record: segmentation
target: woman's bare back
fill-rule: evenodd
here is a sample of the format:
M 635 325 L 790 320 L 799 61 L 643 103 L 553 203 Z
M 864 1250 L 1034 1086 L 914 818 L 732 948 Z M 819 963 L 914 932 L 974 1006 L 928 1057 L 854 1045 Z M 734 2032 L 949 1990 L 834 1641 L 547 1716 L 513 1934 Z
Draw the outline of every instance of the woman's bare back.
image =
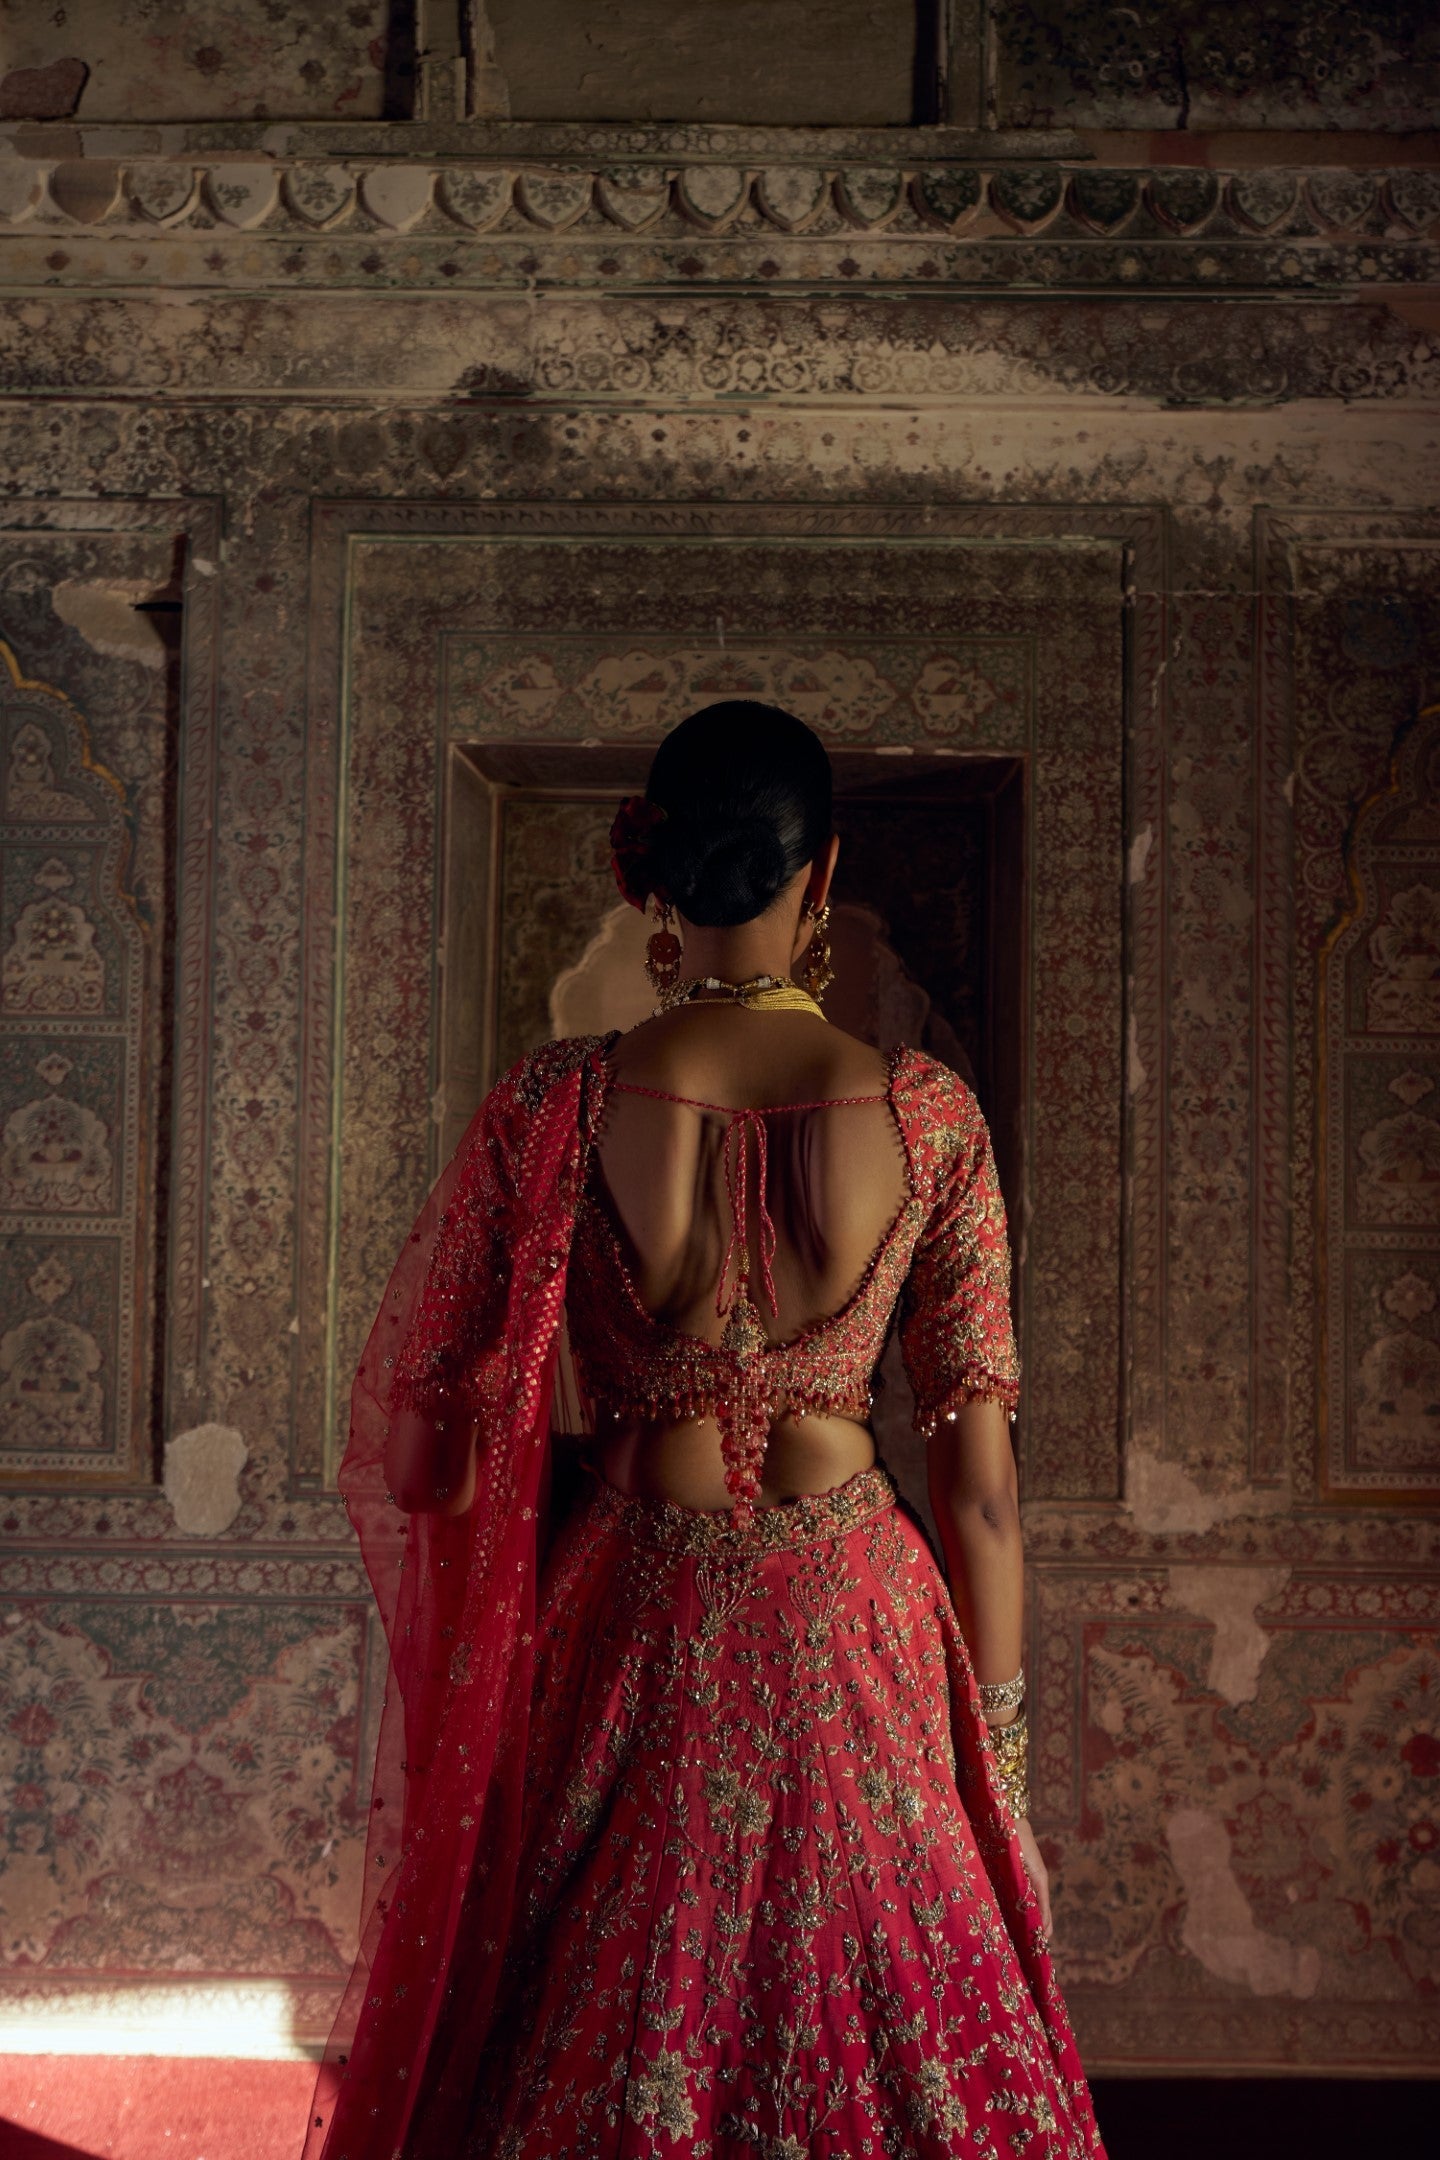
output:
M 910 1190 L 904 1145 L 888 1095 L 888 1063 L 876 1049 L 806 1013 L 753 1013 L 721 1004 L 697 1006 L 644 1023 L 615 1042 L 594 1170 L 637 1297 L 658 1320 L 718 1344 L 742 1268 L 768 1340 L 784 1342 L 847 1305 Z M 650 1421 L 598 1405 L 597 1450 L 602 1475 L 623 1490 L 707 1510 L 728 1506 L 718 1423 L 713 1417 Z M 762 1504 L 833 1487 L 875 1460 L 870 1427 L 848 1416 L 786 1414 L 772 1425 L 759 1497 Z M 743 1235 L 734 1235 L 736 1194 L 742 1201 Z M 747 1109 L 767 1112 L 762 1121 L 726 1116 Z

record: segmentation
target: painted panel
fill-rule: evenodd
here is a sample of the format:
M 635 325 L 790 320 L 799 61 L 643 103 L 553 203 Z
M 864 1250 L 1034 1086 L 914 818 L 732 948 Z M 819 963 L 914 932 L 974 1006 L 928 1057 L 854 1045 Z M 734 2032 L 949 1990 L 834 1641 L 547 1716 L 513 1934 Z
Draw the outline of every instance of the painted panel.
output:
M 1433 708 L 1404 730 L 1386 786 L 1361 805 L 1346 847 L 1350 902 L 1320 955 L 1318 1257 L 1325 1368 L 1322 1378 L 1323 1471 L 1329 1490 L 1422 1494 L 1440 1491 L 1440 1135 L 1432 1101 L 1440 1071 L 1440 708 Z
M 1427 1323 L 1423 1306 L 1437 1224 L 1423 1184 L 1396 1156 L 1411 1093 L 1433 1074 L 1434 1042 L 1423 1028 L 1406 1033 L 1424 996 L 1424 935 L 1383 920 L 1388 908 L 1422 912 L 1430 852 L 1425 760 L 1408 769 L 1410 836 L 1376 837 L 1390 807 L 1392 754 L 1440 687 L 1440 553 L 1428 533 L 1350 532 L 1343 520 L 1277 520 L 1270 539 L 1278 589 L 1288 589 L 1289 659 L 1266 665 L 1278 740 L 1289 726 L 1294 775 L 1294 911 L 1290 937 L 1266 963 L 1292 970 L 1294 1087 L 1289 1128 L 1294 1278 L 1300 1291 L 1291 1310 L 1292 1467 L 1297 1486 L 1332 1498 L 1422 1500 L 1437 1489 L 1434 1396 L 1425 1392 Z M 1400 1208 L 1428 1219 L 1401 1222 Z
M 147 926 L 130 881 L 132 811 L 117 777 L 94 761 L 82 718 L 61 694 L 23 676 L 11 649 L 0 645 L 0 1232 L 0 1476 L 124 1479 L 150 1448 L 148 1334 L 157 1268 L 153 1105 L 145 1098 L 157 1049 L 162 983 L 147 951 Z
M 1047 1567 L 1037 1598 L 1031 1656 L 1044 1708 L 1035 1739 L 1036 1805 L 1054 1878 L 1058 1954 L 1090 2067 L 1141 2059 L 1154 2072 L 1222 2064 L 1233 2073 L 1324 2068 L 1358 2075 L 1433 2050 L 1440 2033 L 1436 2012 L 1437 1945 L 1433 1908 L 1437 1863 L 1435 1704 L 1440 1687 L 1434 1579 L 1402 1568 L 1366 1578 L 1274 1563 L 1152 1569 L 1138 1558 L 1130 1569 Z
M 1121 915 L 1120 826 L 1124 691 L 1119 558 L 1106 547 L 1000 551 L 863 539 L 863 519 L 856 538 L 726 536 L 722 519 L 680 544 L 617 532 L 610 538 L 357 539 L 352 545 L 345 802 L 340 1022 L 343 1047 L 338 1210 L 332 1218 L 335 1295 L 327 1359 L 331 1424 L 386 1274 L 437 1159 L 428 1108 L 438 1083 L 433 1022 L 437 957 L 434 845 L 445 738 L 511 736 L 523 711 L 547 741 L 652 742 L 686 701 L 828 678 L 808 712 L 837 750 L 937 748 L 954 757 L 1022 752 L 1033 760 L 1032 901 L 1033 1184 L 1016 1215 L 1030 1276 L 1021 1320 L 1032 1360 L 1023 1443 L 1033 1492 L 1074 1495 L 1114 1491 L 1119 1440 Z M 562 911 L 573 926 L 569 951 L 546 936 L 544 977 L 508 999 L 512 1029 L 496 1047 L 502 1063 L 544 1025 L 553 973 L 578 959 L 594 921 L 593 903 L 578 897 Z M 575 813 L 555 807 L 536 846 L 552 860 L 576 861 L 603 888 L 603 855 L 565 826 Z M 501 907 L 506 940 L 528 939 L 524 908 Z M 500 966 L 524 968 L 518 947 Z M 1046 994 L 1057 968 L 1064 996 Z

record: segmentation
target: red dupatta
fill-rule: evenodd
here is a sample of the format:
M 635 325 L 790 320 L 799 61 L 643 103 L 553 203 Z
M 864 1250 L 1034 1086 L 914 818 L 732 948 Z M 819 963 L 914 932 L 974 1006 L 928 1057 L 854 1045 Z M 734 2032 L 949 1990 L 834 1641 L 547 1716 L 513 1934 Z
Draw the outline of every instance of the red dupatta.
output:
M 390 1279 L 356 1374 L 341 1485 L 385 1626 L 390 1658 L 368 1833 L 359 1951 L 318 2078 L 302 2160 L 398 2160 L 411 2140 L 435 2152 L 457 2150 L 476 2060 L 489 2022 L 516 1881 L 533 1672 L 536 1599 L 549 1511 L 550 1413 L 568 1261 L 589 1130 L 587 1071 L 597 1078 L 606 1037 L 547 1043 L 508 1072 L 487 1095 L 417 1218 Z M 392 1416 L 405 1403 L 447 1401 L 447 1390 L 480 1416 L 476 1498 L 464 1517 L 400 1513 L 387 1493 L 383 1453 Z

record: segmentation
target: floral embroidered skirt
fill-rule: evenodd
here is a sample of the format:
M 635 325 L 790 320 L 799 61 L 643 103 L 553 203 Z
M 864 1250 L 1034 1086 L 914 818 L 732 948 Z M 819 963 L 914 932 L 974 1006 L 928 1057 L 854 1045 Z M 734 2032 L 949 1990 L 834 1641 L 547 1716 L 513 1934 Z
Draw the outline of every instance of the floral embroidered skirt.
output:
M 525 1848 L 496 2020 L 476 2076 L 468 2160 L 633 2160 L 697 2154 L 764 2160 L 860 2160 L 866 2155 L 1051 2160 L 1102 2153 L 1087 2089 L 1018 1851 L 1000 1811 L 965 1649 L 934 1556 L 879 1464 L 829 1493 L 761 1510 L 749 1532 L 730 1531 L 725 1516 L 628 1498 L 594 1479 L 551 1553 L 543 1588 Z

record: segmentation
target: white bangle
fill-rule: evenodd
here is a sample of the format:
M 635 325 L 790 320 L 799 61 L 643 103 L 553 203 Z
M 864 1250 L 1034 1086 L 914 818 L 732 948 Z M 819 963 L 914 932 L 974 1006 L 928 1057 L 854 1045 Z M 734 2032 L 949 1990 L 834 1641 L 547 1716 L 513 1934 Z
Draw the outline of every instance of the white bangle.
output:
M 1003 1682 L 976 1682 L 982 1711 L 987 1713 L 1017 1708 L 1024 1703 L 1025 1695 L 1025 1677 L 1023 1664 L 1011 1680 Z

